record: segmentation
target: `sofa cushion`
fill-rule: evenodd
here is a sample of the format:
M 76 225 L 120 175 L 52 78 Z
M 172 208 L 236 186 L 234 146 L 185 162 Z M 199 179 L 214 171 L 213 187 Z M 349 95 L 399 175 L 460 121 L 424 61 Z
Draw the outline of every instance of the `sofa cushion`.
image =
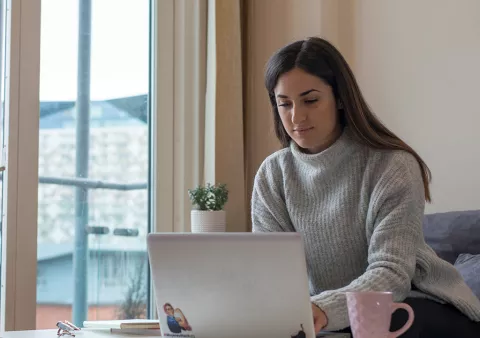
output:
M 456 261 L 454 265 L 460 273 L 468 286 L 472 289 L 473 293 L 480 299 L 480 255 L 460 254 Z
M 424 223 L 424 232 L 425 240 L 432 248 L 436 252 L 438 256 L 453 264 L 461 253 L 480 254 L 480 209 L 473 211 L 459 211 L 431 214 L 425 216 Z

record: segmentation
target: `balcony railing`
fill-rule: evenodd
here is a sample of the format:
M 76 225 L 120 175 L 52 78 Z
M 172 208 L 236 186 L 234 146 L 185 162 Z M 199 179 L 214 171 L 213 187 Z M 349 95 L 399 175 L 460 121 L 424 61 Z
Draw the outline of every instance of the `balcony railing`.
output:
M 78 178 L 70 178 L 50 177 L 40 176 L 39 179 L 39 183 L 44 184 L 51 184 L 58 185 L 71 186 L 88 189 L 105 189 L 127 191 L 147 189 L 148 187 L 148 183 L 119 183 L 107 182 L 99 180 L 88 179 Z

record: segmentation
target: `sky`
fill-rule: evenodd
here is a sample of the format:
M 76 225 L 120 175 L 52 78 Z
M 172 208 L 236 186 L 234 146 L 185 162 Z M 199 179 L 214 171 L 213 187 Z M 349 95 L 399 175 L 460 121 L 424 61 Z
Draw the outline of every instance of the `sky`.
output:
M 148 93 L 149 67 L 149 0 L 92 0 L 91 70 L 91 100 L 102 100 Z M 40 101 L 72 101 L 76 100 L 77 86 L 78 21 L 78 0 L 42 0 L 41 29 Z

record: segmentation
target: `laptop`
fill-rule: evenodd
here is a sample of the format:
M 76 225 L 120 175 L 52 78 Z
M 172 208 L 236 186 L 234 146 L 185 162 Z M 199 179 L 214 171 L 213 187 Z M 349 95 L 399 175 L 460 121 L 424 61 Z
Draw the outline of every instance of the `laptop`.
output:
M 189 337 L 193 338 L 240 337 L 311 338 L 315 337 L 309 292 L 309 288 L 304 248 L 301 235 L 296 233 L 153 233 L 148 235 L 147 244 L 154 291 L 161 331 L 165 337 Z

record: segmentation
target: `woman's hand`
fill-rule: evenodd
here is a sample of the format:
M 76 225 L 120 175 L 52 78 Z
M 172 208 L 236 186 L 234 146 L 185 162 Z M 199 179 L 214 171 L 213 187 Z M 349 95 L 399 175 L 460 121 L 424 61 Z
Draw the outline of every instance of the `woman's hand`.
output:
M 327 325 L 328 321 L 326 314 L 322 311 L 319 307 L 312 303 L 312 310 L 314 322 L 314 329 L 317 334 Z

